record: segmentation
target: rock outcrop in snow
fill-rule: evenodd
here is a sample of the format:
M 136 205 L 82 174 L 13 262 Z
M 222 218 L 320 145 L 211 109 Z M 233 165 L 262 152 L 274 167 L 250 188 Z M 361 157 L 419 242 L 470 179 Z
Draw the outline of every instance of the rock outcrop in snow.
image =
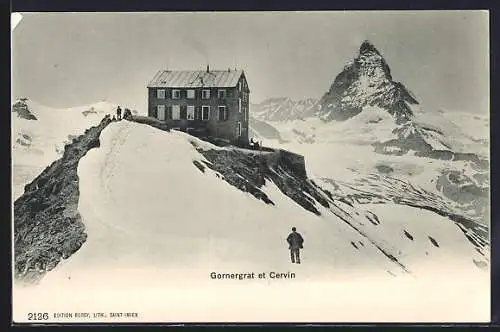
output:
M 12 105 L 12 112 L 17 113 L 17 117 L 28 120 L 37 120 L 36 116 L 32 114 L 27 103 L 26 104 L 27 99 L 26 98 L 22 98 L 18 100 Z
M 379 51 L 368 41 L 364 41 L 361 46 L 357 57 L 346 65 L 341 73 L 337 75 L 330 89 L 321 99 L 318 104 L 320 106 L 319 115 L 326 120 L 345 120 L 359 113 L 367 106 L 375 106 L 385 109 L 399 122 L 406 122 L 413 114 L 410 105 L 419 103 L 408 89 L 401 83 L 393 80 L 389 66 Z

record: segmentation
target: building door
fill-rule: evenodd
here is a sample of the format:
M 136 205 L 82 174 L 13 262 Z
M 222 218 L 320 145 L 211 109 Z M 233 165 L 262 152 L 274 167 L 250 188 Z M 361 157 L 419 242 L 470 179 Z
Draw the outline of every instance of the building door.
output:
M 157 108 L 158 113 L 157 116 L 158 120 L 164 121 L 165 119 L 165 105 L 158 105 Z

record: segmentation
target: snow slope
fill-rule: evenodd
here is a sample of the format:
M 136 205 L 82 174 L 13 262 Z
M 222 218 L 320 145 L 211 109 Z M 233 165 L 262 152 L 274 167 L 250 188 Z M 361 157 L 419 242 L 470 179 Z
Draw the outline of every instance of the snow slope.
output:
M 389 174 L 402 180 L 423 188 L 428 191 L 441 194 L 447 199 L 461 202 L 457 206 L 457 211 L 478 217 L 484 223 L 489 223 L 489 165 L 480 165 L 470 160 L 448 160 L 419 156 L 412 150 L 403 155 L 378 153 L 373 144 L 394 140 L 401 136 L 409 136 L 422 128 L 426 128 L 423 134 L 427 143 L 431 144 L 434 150 L 451 150 L 463 153 L 472 153 L 485 160 L 489 160 L 489 131 L 487 117 L 458 112 L 425 112 L 416 107 L 414 121 L 401 125 L 396 124 L 390 114 L 383 109 L 376 107 L 365 107 L 362 112 L 344 121 L 332 121 L 326 122 L 316 117 L 287 122 L 267 122 L 279 132 L 279 140 L 272 137 L 261 136 L 264 145 L 283 148 L 305 155 L 308 171 L 319 176 L 346 181 L 352 183 L 371 174 Z M 455 181 L 445 180 L 445 189 L 441 184 L 449 174 L 460 174 Z
M 71 141 L 71 136 L 83 134 L 86 129 L 96 124 L 107 114 L 113 114 L 118 105 L 105 102 L 99 102 L 91 105 L 64 109 L 47 107 L 29 100 L 26 103 L 31 113 L 36 116 L 36 120 L 28 120 L 17 115 L 17 113 L 12 112 L 11 123 L 13 190 L 14 200 L 22 194 L 24 185 L 30 182 L 48 165 L 61 156 L 65 144 Z
M 108 316 L 100 321 L 113 321 L 108 312 L 125 311 L 139 312 L 138 320 L 159 321 L 415 321 L 484 321 L 489 319 L 489 273 L 473 261 L 484 261 L 454 222 L 429 211 L 392 203 L 382 204 L 348 204 L 338 201 L 328 209 L 320 206 L 321 216 L 308 212 L 279 190 L 274 183 L 267 181 L 263 189 L 276 205 L 269 205 L 221 180 L 219 174 L 207 169 L 201 173 L 192 162 L 204 159 L 190 142 L 207 149 L 221 149 L 179 132 L 164 132 L 145 125 L 124 121 L 110 124 L 101 134 L 101 146 L 88 152 L 79 162 L 80 194 L 79 207 L 89 238 L 81 249 L 50 272 L 37 287 L 14 289 L 14 320 L 25 321 L 24 313 L 42 307 L 48 311 L 105 312 Z M 285 239 L 292 225 L 296 226 L 305 239 L 301 265 L 290 265 Z M 266 273 L 269 278 L 253 280 L 210 280 L 210 272 L 225 273 Z M 296 279 L 270 279 L 270 271 L 296 274 Z M 394 256 L 404 267 L 385 256 L 380 248 Z

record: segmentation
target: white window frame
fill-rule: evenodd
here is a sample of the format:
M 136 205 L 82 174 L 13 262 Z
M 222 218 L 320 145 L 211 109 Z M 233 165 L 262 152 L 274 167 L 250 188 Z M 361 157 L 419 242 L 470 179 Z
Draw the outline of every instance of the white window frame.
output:
M 242 135 L 242 125 L 240 120 L 239 122 L 238 120 L 236 129 L 237 131 L 237 137 L 241 137 Z
M 239 85 L 239 90 L 241 93 L 242 87 L 242 83 L 240 80 Z
M 217 93 L 218 99 L 221 99 L 226 98 L 227 94 L 226 89 L 219 89 Z
M 172 120 L 180 120 L 180 105 L 172 105 Z
M 238 107 L 239 109 L 240 114 L 242 111 L 242 102 L 241 97 L 238 99 L 239 101 Z
M 210 106 L 208 105 L 203 105 L 202 108 L 201 120 L 206 121 L 208 121 L 210 118 Z M 207 109 L 208 109 L 207 116 L 207 118 L 204 117 L 204 110 Z
M 187 92 L 187 99 L 195 99 L 196 94 L 194 89 L 188 89 Z M 190 97 L 190 93 L 192 93 L 191 95 Z
M 186 111 L 186 116 L 187 120 L 191 120 L 190 121 L 194 120 L 195 114 L 195 106 L 191 105 L 188 105 Z M 190 112 L 191 114 L 191 119 L 190 116 Z
M 210 89 L 203 89 L 202 92 L 202 99 L 207 100 L 208 98 L 209 100 L 211 96 Z M 208 96 L 206 96 L 206 94 L 208 91 Z
M 172 99 L 181 99 L 181 90 L 177 89 L 173 89 L 172 92 Z M 176 97 L 176 92 L 178 93 L 178 97 Z
M 224 105 L 219 105 L 218 108 L 218 121 L 227 121 L 228 119 L 227 107 Z M 224 115 L 221 120 L 221 109 Z
M 157 99 L 166 99 L 166 90 L 164 89 L 158 89 L 156 90 L 157 94 Z
M 164 121 L 166 117 L 166 109 L 165 105 L 158 105 L 156 106 L 157 114 L 157 119 L 161 121 Z M 160 110 L 163 110 L 163 119 L 160 119 L 159 113 L 160 115 Z

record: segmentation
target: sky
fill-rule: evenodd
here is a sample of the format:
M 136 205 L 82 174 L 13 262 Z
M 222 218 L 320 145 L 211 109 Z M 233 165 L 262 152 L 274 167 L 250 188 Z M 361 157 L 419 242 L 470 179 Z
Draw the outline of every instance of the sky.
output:
M 88 104 L 105 100 L 141 110 L 147 106 L 147 84 L 159 69 L 202 70 L 209 64 L 212 69 L 238 68 L 244 70 L 251 90 L 250 101 L 255 104 L 271 97 L 289 97 L 293 99 L 319 98 L 328 90 L 334 79 L 348 61 L 355 57 L 363 40 L 370 40 L 382 54 L 389 65 L 394 80 L 402 82 L 417 98 L 423 106 L 480 113 L 489 113 L 489 19 L 487 11 L 325 12 L 293 12 L 117 13 L 23 13 L 23 18 L 12 32 L 12 98 L 26 97 L 45 105 L 55 107 L 68 107 Z

